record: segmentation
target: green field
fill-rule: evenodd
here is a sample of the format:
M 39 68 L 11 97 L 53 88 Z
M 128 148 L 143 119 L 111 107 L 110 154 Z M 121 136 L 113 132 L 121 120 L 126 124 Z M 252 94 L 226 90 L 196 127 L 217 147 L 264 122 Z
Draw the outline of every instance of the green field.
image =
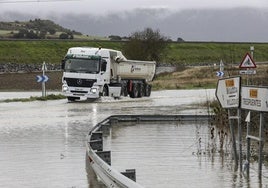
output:
M 103 47 L 117 49 L 121 49 L 122 45 L 121 43 L 114 43 L 102 41 L 88 41 L 80 42 L 82 41 L 50 40 L 42 40 L 44 41 L 36 40 L 13 40 L 15 41 L 9 40 L 7 41 L 3 40 L 0 43 L 0 63 L 18 63 L 35 64 L 39 64 L 45 61 L 46 63 L 55 64 L 60 63 L 67 51 L 69 47 L 80 46 L 89 46 L 98 47 L 102 46 Z
M 202 43 L 186 42 L 182 43 L 170 42 L 162 58 L 161 63 L 181 64 L 185 65 L 194 64 L 201 64 L 216 63 L 222 60 L 227 63 L 234 63 L 241 62 L 246 52 L 249 52 L 250 45 L 255 47 L 254 55 L 254 60 L 257 62 L 268 61 L 268 43 L 216 43 L 212 42 L 210 43 L 206 42 Z M 76 46 L 87 46 L 109 48 L 119 50 L 123 50 L 123 46 L 124 42 L 119 42 L 96 40 L 31 40 L 0 40 L 0 63 L 20 63 L 39 64 L 45 61 L 46 63 L 55 64 L 60 63 L 68 48 Z

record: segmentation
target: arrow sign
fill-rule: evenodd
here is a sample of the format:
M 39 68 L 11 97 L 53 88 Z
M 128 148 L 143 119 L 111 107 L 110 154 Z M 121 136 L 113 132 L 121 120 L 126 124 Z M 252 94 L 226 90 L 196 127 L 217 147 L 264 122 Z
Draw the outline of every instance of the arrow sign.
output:
M 41 83 L 46 82 L 47 82 L 49 78 L 47 77 L 49 76 L 44 75 L 40 75 L 42 76 L 38 75 L 36 76 L 37 82 L 43 82 Z
M 225 74 L 224 73 L 223 71 L 217 71 L 216 74 L 216 76 L 221 77 Z

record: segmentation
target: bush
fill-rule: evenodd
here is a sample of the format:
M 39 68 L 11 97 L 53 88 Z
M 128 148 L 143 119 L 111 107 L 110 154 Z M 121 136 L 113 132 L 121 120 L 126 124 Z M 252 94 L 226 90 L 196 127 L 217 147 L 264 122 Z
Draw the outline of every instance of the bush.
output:
M 124 54 L 130 59 L 145 60 L 149 60 L 160 61 L 162 55 L 168 43 L 167 42 L 168 38 L 164 37 L 166 36 L 161 35 L 159 30 L 155 30 L 155 31 L 150 28 L 146 28 L 144 31 L 136 32 L 131 35 L 129 42 L 125 43 L 124 47 L 123 48 Z

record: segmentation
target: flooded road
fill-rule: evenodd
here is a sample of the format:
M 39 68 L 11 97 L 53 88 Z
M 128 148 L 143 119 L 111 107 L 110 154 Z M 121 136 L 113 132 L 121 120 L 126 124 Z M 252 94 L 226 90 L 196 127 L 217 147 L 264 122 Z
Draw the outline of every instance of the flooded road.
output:
M 152 97 L 138 99 L 124 98 L 116 100 L 107 97 L 91 103 L 82 102 L 76 103 L 67 103 L 68 100 L 24 102 L 0 103 L 0 187 L 15 188 L 33 188 L 37 187 L 44 188 L 48 187 L 71 188 L 101 187 L 92 172 L 88 175 L 86 168 L 85 157 L 86 151 L 85 146 L 86 136 L 91 127 L 110 115 L 123 114 L 206 114 L 209 109 L 195 109 L 202 103 L 214 99 L 215 90 L 172 90 L 152 92 Z M 112 147 L 112 165 L 119 169 L 132 168 L 133 163 L 137 165 L 137 180 L 147 187 L 164 187 L 177 187 L 181 185 L 185 187 L 238 187 L 268 187 L 268 171 L 266 167 L 262 168 L 264 176 L 261 183 L 257 179 L 257 174 L 252 170 L 250 181 L 246 181 L 243 175 L 233 171 L 230 156 L 222 157 L 218 152 L 214 155 L 203 154 L 197 155 L 198 151 L 206 152 L 206 147 L 211 144 L 208 140 L 209 136 L 209 125 L 183 124 L 169 124 L 166 126 L 156 125 L 121 126 L 115 127 L 109 143 L 106 147 Z M 13 98 L 18 98 L 36 95 L 36 93 L 12 93 Z M 6 93 L 0 93 L 0 100 L 7 98 L 12 94 Z M 138 160 L 134 155 L 146 157 L 144 161 Z M 257 165 L 253 163 L 252 168 L 257 169 Z M 157 160 L 152 155 L 160 155 Z M 230 145 L 226 140 L 226 148 Z M 161 159 L 165 160 L 165 164 L 161 163 Z M 130 167 L 126 167 L 126 163 L 131 164 Z M 142 167 L 147 167 L 146 169 L 138 170 Z M 158 151 L 165 151 L 164 155 Z M 155 145 L 151 146 L 152 140 Z M 201 137 L 202 142 L 198 144 Z M 150 148 L 149 152 L 145 148 Z

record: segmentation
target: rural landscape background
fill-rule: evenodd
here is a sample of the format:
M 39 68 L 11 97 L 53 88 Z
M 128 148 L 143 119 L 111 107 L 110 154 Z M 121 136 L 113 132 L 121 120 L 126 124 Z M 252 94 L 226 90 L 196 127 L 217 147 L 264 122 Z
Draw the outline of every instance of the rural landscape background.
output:
M 50 77 L 47 83 L 47 88 L 53 90 L 61 90 L 61 79 L 62 73 L 60 69 L 61 60 L 63 59 L 68 48 L 75 46 L 87 46 L 109 48 L 124 51 L 124 45 L 128 42 L 128 38 L 112 35 L 106 38 L 91 38 L 77 31 L 73 31 L 63 27 L 49 20 L 44 20 L 37 19 L 24 22 L 0 22 L 0 39 L 1 37 L 0 46 L 0 90 L 35 90 L 40 89 L 40 84 L 36 82 L 36 75 L 40 74 L 42 63 L 46 62 L 48 69 L 47 75 Z M 158 66 L 176 67 L 176 71 L 171 73 L 163 73 L 157 76 L 153 83 L 153 89 L 170 89 L 201 88 L 199 87 L 211 88 L 216 86 L 217 80 L 216 72 L 219 71 L 219 64 L 221 60 L 224 62 L 226 75 L 231 76 L 239 74 L 239 65 L 243 58 L 246 52 L 250 52 L 250 47 L 254 45 L 254 59 L 257 63 L 257 74 L 250 76 L 252 84 L 267 85 L 267 77 L 268 69 L 265 63 L 268 61 L 268 43 L 249 43 L 227 42 L 201 42 L 173 41 L 168 38 L 166 47 L 160 61 L 158 62 Z

